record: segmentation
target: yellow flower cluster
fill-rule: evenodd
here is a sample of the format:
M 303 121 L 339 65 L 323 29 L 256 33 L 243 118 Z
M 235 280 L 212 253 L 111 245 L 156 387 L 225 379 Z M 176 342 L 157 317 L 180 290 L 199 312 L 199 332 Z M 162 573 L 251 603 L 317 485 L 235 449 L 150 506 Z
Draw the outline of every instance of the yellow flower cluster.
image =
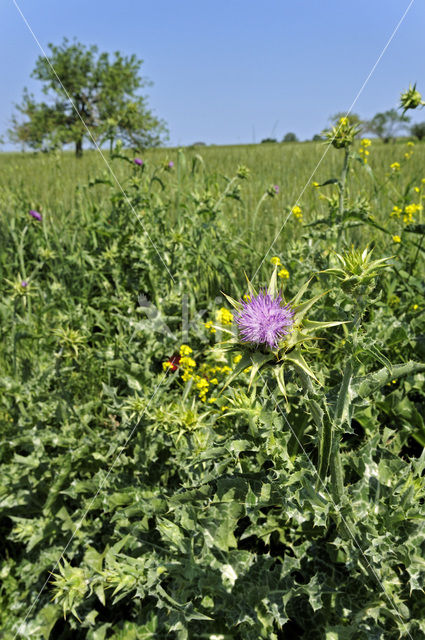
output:
M 216 333 L 216 330 L 214 326 L 213 325 L 212 321 L 207 321 L 204 326 L 208 330 L 213 334 Z
M 393 242 L 396 243 L 400 243 L 401 241 L 401 239 L 399 235 L 393 235 L 392 238 Z
M 363 159 L 365 165 L 368 161 L 367 156 L 369 156 L 370 152 L 368 148 L 371 144 L 371 140 L 367 138 L 366 138 L 361 141 L 359 152 L 359 153 Z
M 219 323 L 223 325 L 228 325 L 232 324 L 233 320 L 233 315 L 229 310 L 224 307 L 223 307 L 216 311 L 216 318 Z
M 180 355 L 184 357 L 184 356 L 188 356 L 194 351 L 187 345 L 181 345 L 180 350 Z
M 413 215 L 422 210 L 422 205 L 416 204 L 410 204 L 412 205 L 407 205 L 404 210 L 403 221 L 406 224 L 410 224 L 414 222 L 414 218 Z
M 220 324 L 224 326 L 232 324 L 233 320 L 233 314 L 229 310 L 224 307 L 222 307 L 215 312 L 216 323 Z M 216 333 L 216 329 L 214 326 L 212 321 L 207 321 L 209 322 L 204 323 L 205 328 L 211 332 L 212 334 Z
M 410 140 L 407 144 L 408 147 L 410 147 L 410 149 L 408 152 L 404 153 L 404 157 L 407 161 L 413 155 L 413 151 L 414 143 L 411 141 Z
M 197 366 L 196 362 L 191 356 L 193 350 L 187 345 L 181 345 L 179 352 L 180 356 L 179 367 L 182 371 L 181 378 L 183 382 L 187 382 L 193 380 L 194 385 L 198 392 L 198 396 L 201 401 L 205 403 L 210 388 L 219 384 L 219 380 L 217 375 L 226 375 L 231 372 L 231 368 L 227 365 L 221 366 L 213 366 L 206 364 L 202 364 L 198 369 L 198 373 L 194 373 Z M 168 361 L 167 363 L 163 363 L 164 369 L 169 368 L 171 365 Z M 211 398 L 209 402 L 213 402 L 216 398 Z
M 413 203 L 405 206 L 404 210 L 397 206 L 394 206 L 390 216 L 400 218 L 403 214 L 403 224 L 410 224 L 414 222 L 414 215 L 422 210 L 422 205 Z
M 402 213 L 403 210 L 399 207 L 398 206 L 394 206 L 391 212 L 391 217 L 399 217 Z
M 281 262 L 280 258 L 277 256 L 275 256 L 271 258 L 271 263 L 276 266 L 282 267 L 280 271 L 279 271 L 277 275 L 283 279 L 288 279 L 289 277 L 289 271 L 285 268 Z
M 292 213 L 297 220 L 297 221 L 301 223 L 303 218 L 303 216 L 301 208 L 297 205 L 292 208 Z
M 313 181 L 312 184 L 313 187 L 316 188 L 320 186 L 318 182 L 317 181 Z
M 231 368 L 225 365 L 223 366 L 213 366 L 202 364 L 199 370 L 199 374 L 192 375 L 190 376 L 194 381 L 195 386 L 198 391 L 198 396 L 201 401 L 205 403 L 210 388 L 220 384 L 217 375 L 226 375 L 231 372 Z M 217 398 L 211 397 L 208 402 L 212 402 Z
M 394 162 L 390 165 L 390 169 L 395 172 L 400 170 L 400 163 L 398 162 Z

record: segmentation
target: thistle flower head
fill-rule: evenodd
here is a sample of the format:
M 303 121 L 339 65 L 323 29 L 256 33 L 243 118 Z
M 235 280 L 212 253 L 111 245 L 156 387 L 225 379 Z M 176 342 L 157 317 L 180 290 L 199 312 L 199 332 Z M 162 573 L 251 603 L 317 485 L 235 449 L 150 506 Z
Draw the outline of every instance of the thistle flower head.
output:
M 38 212 L 34 210 L 30 210 L 28 214 L 37 220 L 40 221 L 42 220 L 42 215 Z
M 239 327 L 240 338 L 242 342 L 248 342 L 257 345 L 266 344 L 272 349 L 277 348 L 279 342 L 284 336 L 290 332 L 293 321 L 294 312 L 291 308 L 289 304 L 282 305 L 283 300 L 279 293 L 276 297 L 272 297 L 266 289 L 255 296 L 250 296 L 249 301 L 241 301 L 242 308 L 236 316 L 235 321 Z
M 143 164 L 143 160 L 137 157 L 132 161 L 137 165 L 140 166 L 144 165 Z
M 416 89 L 416 83 L 412 86 L 410 83 L 408 90 L 401 94 L 400 101 L 400 108 L 403 108 L 403 114 L 409 109 L 415 109 L 419 106 L 423 106 L 425 104 L 422 100 L 422 96 Z

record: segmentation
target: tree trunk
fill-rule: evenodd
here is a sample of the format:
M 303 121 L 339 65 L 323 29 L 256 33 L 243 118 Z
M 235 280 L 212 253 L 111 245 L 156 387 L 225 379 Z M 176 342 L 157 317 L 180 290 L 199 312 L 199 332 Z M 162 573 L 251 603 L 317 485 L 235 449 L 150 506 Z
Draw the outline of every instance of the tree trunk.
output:
M 81 157 L 83 154 L 83 150 L 82 145 L 83 141 L 83 137 L 79 137 L 75 142 L 75 151 L 76 157 Z

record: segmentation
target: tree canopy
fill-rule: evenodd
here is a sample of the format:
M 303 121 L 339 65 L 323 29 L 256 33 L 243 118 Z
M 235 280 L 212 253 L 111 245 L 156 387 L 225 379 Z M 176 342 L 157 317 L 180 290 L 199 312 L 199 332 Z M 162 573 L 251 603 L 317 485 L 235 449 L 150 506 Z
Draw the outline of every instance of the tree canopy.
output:
M 146 96 L 139 95 L 139 91 L 151 83 L 140 76 L 140 69 L 143 62 L 134 55 L 127 57 L 115 51 L 111 60 L 108 53 L 99 53 L 95 45 L 88 47 L 76 41 L 70 42 L 65 37 L 61 45 L 49 44 L 50 53 L 47 60 L 43 55 L 38 58 L 31 76 L 43 83 L 43 91 L 48 100 L 39 102 L 25 88 L 21 105 L 17 105 L 18 114 L 14 115 L 9 133 L 10 139 L 36 149 L 48 150 L 72 143 L 78 156 L 82 154 L 84 138 L 101 146 L 107 141 L 112 145 L 117 138 L 135 148 L 158 145 L 166 132 L 165 124 L 154 116 L 147 106 Z
M 395 109 L 391 109 L 384 112 L 377 113 L 372 119 L 366 123 L 366 130 L 382 139 L 384 143 L 387 143 L 395 138 L 400 131 L 407 128 L 407 123 L 411 120 L 408 116 L 401 114 Z

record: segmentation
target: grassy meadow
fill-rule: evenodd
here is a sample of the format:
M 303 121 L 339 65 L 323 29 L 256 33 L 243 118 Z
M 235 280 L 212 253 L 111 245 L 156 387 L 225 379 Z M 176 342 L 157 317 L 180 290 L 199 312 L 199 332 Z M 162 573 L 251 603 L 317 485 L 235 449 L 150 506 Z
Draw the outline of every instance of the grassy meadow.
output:
M 425 242 L 425 144 L 402 139 L 387 145 L 373 139 L 370 144 L 356 140 L 349 152 L 314 142 L 150 150 L 137 154 L 144 164 L 138 165 L 129 151 L 104 152 L 115 178 L 98 152 L 36 154 L 0 153 L 0 436 L 0 639 L 175 640 L 419 640 L 424 637 L 425 519 Z M 294 314 L 292 329 L 274 348 L 243 343 L 235 318 L 266 286 L 275 299 L 279 292 Z

